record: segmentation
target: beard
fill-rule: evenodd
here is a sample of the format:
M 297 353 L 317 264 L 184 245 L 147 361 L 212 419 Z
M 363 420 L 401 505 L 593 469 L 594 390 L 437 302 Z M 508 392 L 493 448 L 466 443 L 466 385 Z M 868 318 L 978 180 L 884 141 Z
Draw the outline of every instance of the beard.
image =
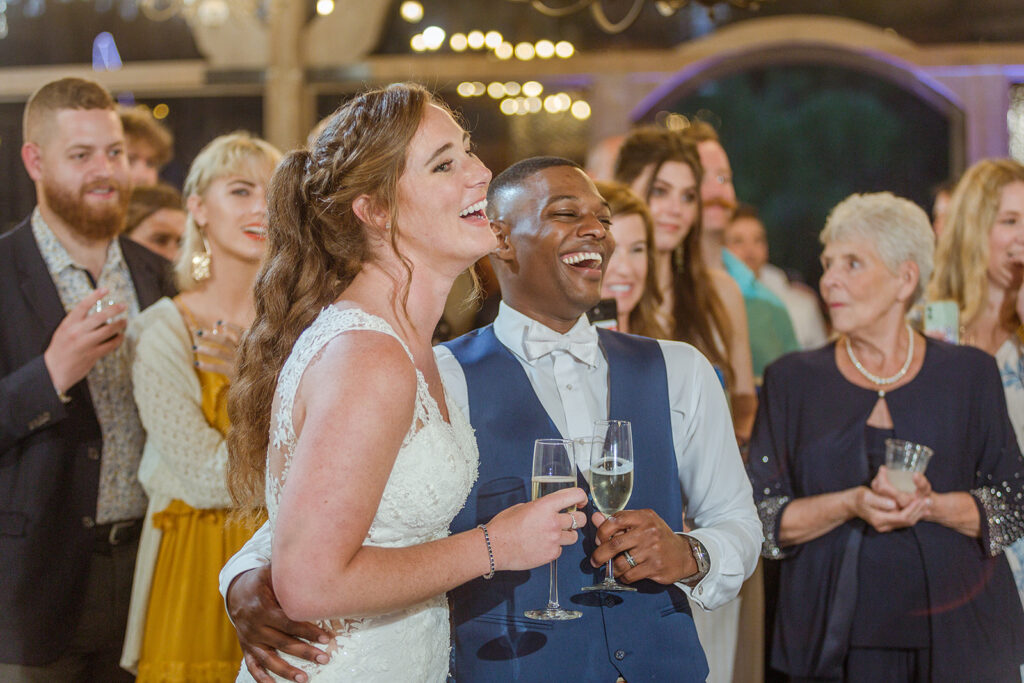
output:
M 125 186 L 113 179 L 102 181 L 96 181 L 82 186 L 77 192 L 64 187 L 44 183 L 42 187 L 43 194 L 50 209 L 76 232 L 85 238 L 92 240 L 110 240 L 121 232 L 125 224 L 130 197 L 128 190 Z M 99 206 L 91 206 L 85 196 L 92 188 L 110 186 L 116 194 L 116 200 Z

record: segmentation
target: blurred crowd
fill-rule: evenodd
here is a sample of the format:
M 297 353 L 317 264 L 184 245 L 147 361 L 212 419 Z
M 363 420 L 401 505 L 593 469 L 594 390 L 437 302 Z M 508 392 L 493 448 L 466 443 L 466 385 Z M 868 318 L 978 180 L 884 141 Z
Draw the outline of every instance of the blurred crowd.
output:
M 817 287 L 770 263 L 770 227 L 736 192 L 726 143 L 710 124 L 697 120 L 681 131 L 646 125 L 614 138 L 614 164 L 587 169 L 610 211 L 615 248 L 603 271 L 602 300 L 590 318 L 623 333 L 691 344 L 712 363 L 729 406 L 733 430 L 764 530 L 762 561 L 733 601 L 692 615 L 710 667 L 709 681 L 822 680 L 1015 680 L 1024 661 L 1024 460 L 1024 165 L 1009 159 L 983 159 L 937 191 L 931 217 L 913 202 L 885 192 L 855 194 L 835 206 L 821 231 L 823 277 Z M 145 108 L 119 108 L 100 85 L 70 77 L 43 86 L 26 104 L 22 159 L 38 193 L 34 212 L 0 240 L 0 366 L 0 681 L 234 681 L 244 654 L 218 591 L 218 573 L 266 518 L 236 514 L 227 488 L 229 389 L 237 371 L 237 348 L 254 321 L 267 238 L 268 189 L 282 153 L 252 133 L 236 132 L 212 139 L 191 162 L 183 189 L 161 182 L 160 170 L 173 157 L 173 137 Z M 474 267 L 476 288 L 456 286 L 454 312 L 473 288 L 474 312 L 443 317 L 433 336 L 438 343 L 492 322 L 502 294 L 486 257 Z M 928 447 L 932 462 L 898 487 L 887 455 L 896 439 Z

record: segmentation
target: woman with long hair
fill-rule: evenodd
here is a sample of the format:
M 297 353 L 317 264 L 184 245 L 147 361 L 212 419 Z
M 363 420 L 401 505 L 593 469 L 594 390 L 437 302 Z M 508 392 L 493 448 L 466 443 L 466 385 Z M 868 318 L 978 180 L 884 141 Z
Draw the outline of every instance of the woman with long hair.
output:
M 188 210 L 183 246 L 175 265 L 175 280 L 181 294 L 173 299 L 161 299 L 137 317 L 132 326 L 134 395 L 147 436 L 138 474 L 150 500 L 138 555 L 123 666 L 137 672 L 139 681 L 232 681 L 241 651 L 216 589 L 217 572 L 253 531 L 250 525 L 229 523 L 227 518 L 231 501 L 224 481 L 227 461 L 227 396 L 239 332 L 250 325 L 255 315 L 252 288 L 264 251 L 267 213 L 266 188 L 281 153 L 266 142 L 242 132 L 218 137 L 203 148 L 192 164 L 185 183 Z
M 617 329 L 622 332 L 663 339 L 668 336 L 659 318 L 662 299 L 655 277 L 654 258 L 654 232 L 653 223 L 645 203 L 627 186 L 615 182 L 595 181 L 598 191 L 609 204 L 612 222 L 611 229 L 617 245 L 609 260 L 602 283 L 602 299 L 616 299 L 617 311 Z
M 726 272 L 707 268 L 701 254 L 701 202 L 699 190 L 703 172 L 696 150 L 678 134 L 663 128 L 645 127 L 632 131 L 625 139 L 615 165 L 615 179 L 627 185 L 646 200 L 654 225 L 655 252 L 654 257 L 655 276 L 662 299 L 661 319 L 671 338 L 693 344 L 723 373 L 729 393 L 737 439 L 744 445 L 749 438 L 756 408 L 751 355 L 748 340 L 746 314 L 740 289 Z
M 294 620 L 318 620 L 331 634 L 322 665 L 288 658 L 314 680 L 446 680 L 449 664 L 449 622 L 445 592 L 469 580 L 501 570 L 535 568 L 557 557 L 562 545 L 575 542 L 583 513 L 561 511 L 586 501 L 582 490 L 572 488 L 502 511 L 482 528 L 449 536 L 448 524 L 462 507 L 476 477 L 477 450 L 467 418 L 446 399 L 430 338 L 456 276 L 497 245 L 484 212 L 490 173 L 471 151 L 468 136 L 443 104 L 418 85 L 398 84 L 360 94 L 337 110 L 311 148 L 288 153 L 271 182 L 268 252 L 256 284 L 256 322 L 243 341 L 237 382 L 232 386 L 229 487 L 238 505 L 251 510 L 266 505 L 272 538 L 273 588 L 286 614 Z M 253 680 L 243 667 L 239 680 Z
M 928 289 L 928 301 L 952 300 L 959 310 L 960 342 L 977 347 L 994 356 L 999 367 L 1008 410 L 1019 445 L 1024 448 L 1024 298 L 1021 292 L 1021 278 L 1024 271 L 1024 165 L 1009 159 L 985 159 L 972 166 L 957 184 L 949 201 L 944 226 L 937 242 L 935 272 Z M 1016 576 L 1018 589 L 1024 601 L 1024 540 L 1011 545 L 1006 555 Z

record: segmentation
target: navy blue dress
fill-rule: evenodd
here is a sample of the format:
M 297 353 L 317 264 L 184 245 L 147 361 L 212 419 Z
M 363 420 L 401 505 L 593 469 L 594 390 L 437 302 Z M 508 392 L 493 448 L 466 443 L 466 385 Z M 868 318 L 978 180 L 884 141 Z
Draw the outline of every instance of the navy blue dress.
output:
M 1019 665 L 1024 661 L 1024 614 L 1003 549 L 1024 533 L 1024 465 L 1007 412 L 1003 390 L 993 358 L 976 348 L 955 346 L 929 339 L 922 369 L 911 382 L 885 394 L 893 425 L 892 436 L 930 446 L 935 452 L 926 472 L 935 492 L 965 491 L 973 494 L 981 515 L 981 539 L 973 539 L 936 523 L 920 522 L 903 539 L 903 553 L 919 548 L 920 560 L 909 574 L 923 577 L 924 586 L 914 586 L 909 600 L 926 599 L 927 642 L 933 680 L 988 681 L 1020 681 Z M 871 577 L 871 563 L 878 560 L 877 536 L 856 518 L 805 544 L 781 548 L 777 544 L 779 518 L 790 500 L 869 484 L 878 466 L 869 462 L 866 421 L 879 397 L 875 391 L 858 387 L 844 378 L 835 363 L 834 343 L 819 349 L 786 355 L 766 369 L 748 467 L 756 502 L 765 527 L 764 556 L 781 560 L 779 594 L 771 658 L 772 667 L 799 678 L 840 679 L 853 636 L 863 642 L 866 630 L 853 625 L 865 616 L 863 582 L 893 582 L 892 574 Z M 915 640 L 924 632 L 915 628 Z

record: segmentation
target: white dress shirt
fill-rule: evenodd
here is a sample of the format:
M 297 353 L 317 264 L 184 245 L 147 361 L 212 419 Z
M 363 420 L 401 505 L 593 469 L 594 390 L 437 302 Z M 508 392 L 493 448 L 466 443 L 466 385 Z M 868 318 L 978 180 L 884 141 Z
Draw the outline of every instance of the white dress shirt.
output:
M 710 363 L 693 347 L 685 343 L 658 340 L 666 365 L 674 445 L 684 509 L 694 529 L 690 534 L 704 543 L 710 557 L 711 571 L 694 587 L 675 584 L 704 609 L 713 609 L 735 598 L 744 580 L 754 571 L 762 541 L 762 527 L 752 500 L 752 493 L 737 447 L 725 395 Z M 493 327 L 497 339 L 511 351 L 522 366 L 537 397 L 564 438 L 571 439 L 592 436 L 594 421 L 608 418 L 608 364 L 602 352 L 595 355 L 593 366 L 564 351 L 556 350 L 531 360 L 522 343 L 532 327 L 544 326 L 502 303 Z M 265 525 L 224 567 L 219 580 L 222 595 L 237 575 L 267 562 L 270 554 L 270 533 Z M 467 386 L 462 367 L 446 347 L 437 346 L 434 352 L 449 400 L 471 418 Z M 597 333 L 583 316 L 567 335 L 577 336 Z M 589 464 L 580 462 L 585 474 Z

